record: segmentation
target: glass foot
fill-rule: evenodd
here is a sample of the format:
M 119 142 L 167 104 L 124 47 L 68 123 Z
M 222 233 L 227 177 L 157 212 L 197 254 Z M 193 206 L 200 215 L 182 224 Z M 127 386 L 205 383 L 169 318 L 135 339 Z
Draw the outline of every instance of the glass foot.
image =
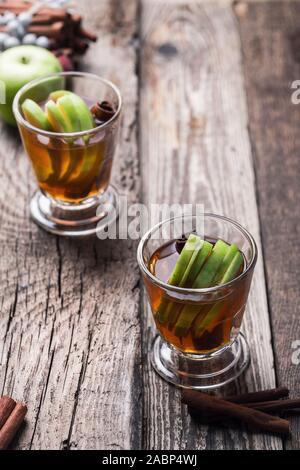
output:
M 154 339 L 151 352 L 151 361 L 154 368 L 159 375 L 167 381 L 178 386 L 189 388 L 202 390 L 220 387 L 234 380 L 241 375 L 249 364 L 250 360 L 250 356 L 249 347 L 243 334 L 241 332 L 231 345 L 206 357 L 183 353 L 169 345 L 159 335 Z
M 34 195 L 31 201 L 30 207 L 32 219 L 41 227 L 50 233 L 66 237 L 81 238 L 94 235 L 101 232 L 117 220 L 119 213 L 119 196 L 117 191 L 113 186 L 109 186 L 106 192 L 100 196 L 94 197 L 77 205 L 67 204 L 60 204 L 45 195 L 39 189 Z

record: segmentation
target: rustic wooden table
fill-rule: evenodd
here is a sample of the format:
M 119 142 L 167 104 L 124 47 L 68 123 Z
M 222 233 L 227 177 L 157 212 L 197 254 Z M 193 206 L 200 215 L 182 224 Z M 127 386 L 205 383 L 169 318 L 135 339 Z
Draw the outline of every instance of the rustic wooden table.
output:
M 232 387 L 238 392 L 288 384 L 294 396 L 299 395 L 299 366 L 295 349 L 300 342 L 299 299 L 299 198 L 300 106 L 291 103 L 291 82 L 300 78 L 300 2 L 266 1 L 233 4 L 229 1 L 173 0 L 87 0 L 77 5 L 100 37 L 84 59 L 83 68 L 110 78 L 121 87 L 124 97 L 121 143 L 114 165 L 114 182 L 131 202 L 202 202 L 206 210 L 230 216 L 246 226 L 256 238 L 259 248 L 259 257 L 244 326 L 251 349 L 252 363 L 244 377 Z M 136 259 L 136 241 L 76 242 L 47 235 L 29 220 L 29 201 L 36 185 L 16 131 L 1 125 L 0 192 L 1 227 L 0 232 L 1 313 L 0 324 L 0 392 L 25 400 L 29 408 L 27 424 L 13 446 L 18 449 L 232 449 L 276 449 L 300 447 L 299 419 L 292 418 L 292 437 L 286 440 L 268 435 L 200 426 L 193 422 L 180 402 L 180 391 L 162 381 L 152 370 L 147 353 L 151 332 L 151 321 L 141 286 Z

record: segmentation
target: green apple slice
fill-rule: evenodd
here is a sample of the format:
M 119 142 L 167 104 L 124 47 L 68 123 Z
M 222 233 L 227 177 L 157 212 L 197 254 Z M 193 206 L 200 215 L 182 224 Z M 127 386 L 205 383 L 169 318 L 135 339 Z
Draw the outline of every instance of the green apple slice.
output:
M 194 252 L 190 260 L 187 268 L 185 271 L 179 284 L 179 286 L 184 287 L 191 287 L 193 284 L 195 279 L 206 260 L 211 253 L 213 246 L 212 244 L 206 241 L 203 241 L 201 246 L 196 250 Z
M 54 101 L 50 100 L 45 104 L 46 113 L 51 125 L 54 132 L 59 132 L 68 133 L 72 132 L 72 130 L 69 121 L 58 107 Z M 56 142 L 55 149 L 49 149 L 49 154 L 52 161 L 53 170 L 54 172 L 52 178 L 55 182 L 56 181 L 60 180 L 63 175 L 62 161 L 68 151 L 68 145 L 71 145 L 71 142 L 66 143 L 64 142 Z
M 91 130 L 94 126 L 94 122 L 93 117 L 87 105 L 82 98 L 74 93 L 67 90 L 56 90 L 50 94 L 51 101 L 54 101 L 68 122 L 73 132 Z M 73 174 L 78 171 L 78 184 L 80 187 L 80 182 L 89 184 L 90 182 L 85 180 L 92 178 L 96 166 L 98 166 L 98 156 L 95 148 L 88 148 L 89 138 L 88 136 L 83 139 L 85 143 L 84 153 L 80 159 L 76 158 L 74 151 L 72 154 L 69 165 L 62 178 L 63 181 L 68 181 L 70 178 L 73 179 Z M 92 176 L 89 178 L 89 174 Z
M 50 93 L 49 98 L 55 102 L 60 98 L 67 95 L 73 93 L 67 90 L 57 90 Z
M 202 307 L 199 305 L 185 305 L 178 316 L 174 327 L 174 334 L 179 337 L 183 337 L 187 335 L 194 321 L 197 316 L 201 311 Z
M 81 131 L 83 131 L 90 130 L 94 128 L 94 120 L 91 112 L 89 108 L 83 99 L 79 96 L 71 92 L 68 96 L 72 99 L 74 107 L 76 108 L 79 118 L 81 127 Z
M 50 93 L 50 99 L 57 102 L 63 97 L 67 97 L 72 101 L 73 105 L 76 110 L 80 123 L 80 130 L 82 131 L 89 130 L 94 128 L 94 120 L 91 112 L 89 108 L 83 99 L 78 95 L 70 91 L 66 90 L 58 90 Z
M 26 99 L 21 106 L 22 111 L 27 121 L 35 127 L 43 130 L 50 131 L 51 127 L 50 123 L 46 115 L 40 106 L 34 101 L 30 99 Z
M 22 105 L 22 110 L 26 119 L 33 125 L 41 129 L 49 131 L 53 131 L 51 124 L 46 114 L 38 104 L 34 101 L 30 99 L 26 99 Z M 60 174 L 61 168 L 60 160 L 59 158 L 57 149 L 53 150 L 50 146 L 47 150 L 47 155 L 51 162 L 52 171 L 49 174 L 46 166 L 38 162 L 34 165 L 37 176 L 40 182 L 46 182 L 50 184 L 58 179 Z M 46 152 L 46 146 L 45 149 Z
M 244 259 L 242 254 L 239 250 L 235 255 L 230 264 L 228 268 L 224 274 L 221 280 L 220 284 L 224 284 L 234 279 L 237 275 L 244 263 Z
M 212 322 L 219 315 L 223 312 L 224 302 L 217 302 L 207 313 L 203 319 L 203 315 L 195 320 L 194 329 L 194 337 L 199 338 Z M 234 279 L 240 270 L 243 265 L 244 261 L 243 257 L 240 251 L 237 251 L 234 256 L 226 271 L 222 277 L 219 283 L 224 284 Z
M 50 145 L 48 149 L 48 153 L 52 163 L 52 168 L 53 172 L 49 179 L 48 183 L 56 185 L 59 182 L 64 171 L 63 168 L 64 167 L 63 163 L 69 154 L 69 147 L 66 143 L 61 140 L 55 139 L 54 146 Z
M 90 189 L 100 172 L 105 162 L 106 146 L 106 142 L 102 141 L 96 145 L 91 145 L 82 147 L 83 151 L 83 155 L 81 161 L 80 167 L 76 169 L 76 176 L 72 175 L 68 180 L 68 187 L 66 195 L 73 198 L 83 197 L 83 194 L 89 194 Z
M 202 248 L 203 244 L 203 240 L 195 234 L 190 234 L 177 260 L 174 268 L 168 280 L 168 284 L 178 286 L 182 285 L 182 279 L 193 257 L 195 258 L 194 254 L 196 255 Z M 178 306 L 171 301 L 164 299 L 159 307 L 159 309 L 157 317 L 160 323 L 163 324 L 167 323 L 172 317 L 176 317 L 176 311 L 178 310 Z
M 71 133 L 72 131 L 69 121 L 65 119 L 64 115 L 60 109 L 59 109 L 54 101 L 50 100 L 46 103 L 45 109 L 46 107 L 46 113 L 52 127 L 55 132 L 64 133 Z
M 180 287 L 192 287 L 193 282 L 206 260 L 210 254 L 213 248 L 212 244 L 206 241 L 202 241 L 202 246 L 195 250 L 192 256 L 179 284 Z M 169 328 L 172 329 L 176 323 L 182 307 L 177 304 L 176 306 L 171 303 L 167 307 L 167 311 L 169 322 Z
M 89 180 L 95 173 L 100 171 L 100 168 L 103 164 L 105 159 L 106 151 L 106 141 L 104 140 L 101 142 L 97 143 L 97 145 L 89 145 L 85 147 L 85 153 L 83 161 L 80 169 L 79 176 L 78 176 L 80 180 Z
M 211 307 L 204 315 L 199 315 L 199 316 L 194 323 L 193 328 L 193 336 L 195 340 L 198 340 L 202 335 L 209 327 L 209 325 L 211 325 L 213 321 L 215 322 L 218 316 L 222 314 L 225 304 L 223 301 L 219 302 L 218 302 Z
M 221 264 L 229 249 L 229 245 L 219 239 L 214 246 L 211 254 L 202 268 L 199 273 L 193 284 L 193 288 L 203 288 L 210 287 L 219 268 L 220 268 Z M 186 305 L 178 316 L 175 326 L 175 335 L 181 337 L 187 335 L 194 321 L 201 310 L 201 306 L 197 305 Z
M 46 146 L 40 144 L 38 137 L 38 134 L 23 133 L 22 137 L 23 137 L 25 148 L 31 148 L 34 143 L 35 148 L 34 153 L 35 153 L 35 157 L 32 161 L 33 168 L 39 183 L 46 183 L 50 180 L 53 173 L 53 168 L 51 159 L 49 155 L 48 150 Z
M 77 132 L 82 130 L 80 120 L 76 109 L 73 103 L 73 100 L 67 95 L 61 97 L 57 100 L 56 105 L 63 115 L 66 121 L 68 121 L 69 125 L 72 130 L 72 132 Z
M 69 161 L 68 165 L 61 178 L 60 181 L 64 183 L 69 183 L 69 182 L 74 176 L 74 174 L 78 174 L 84 158 L 86 150 L 85 147 L 73 143 L 72 147 L 71 148 L 71 152 L 69 152 Z M 70 146 L 69 149 L 70 151 Z
M 196 235 L 190 234 L 178 258 L 175 266 L 168 281 L 168 284 L 178 286 L 181 284 L 182 278 L 192 258 L 195 253 L 197 254 L 201 249 L 203 245 L 203 240 Z
M 72 98 L 72 93 L 65 90 L 62 90 L 51 93 L 50 97 L 55 98 L 57 108 L 60 110 L 65 120 L 68 124 L 69 129 L 73 132 L 79 132 L 83 130 L 81 124 L 81 119 L 77 109 L 74 104 L 74 100 Z M 74 139 L 71 138 L 66 141 L 72 146 L 72 150 L 69 155 L 69 163 L 67 168 L 60 178 L 61 182 L 66 182 L 73 174 L 77 170 L 84 160 L 85 156 L 84 154 L 85 152 L 75 151 L 74 143 Z M 78 153 L 82 154 L 78 159 Z
M 229 249 L 226 255 L 223 260 L 221 265 L 215 277 L 214 281 L 214 285 L 220 284 L 222 283 L 222 279 L 225 273 L 229 267 L 236 254 L 239 250 L 236 244 L 231 244 Z
M 193 284 L 193 288 L 203 288 L 210 287 L 220 267 L 223 260 L 229 249 L 229 245 L 222 240 L 218 240 L 214 246 L 211 254 L 206 262 L 204 266 L 200 271 Z

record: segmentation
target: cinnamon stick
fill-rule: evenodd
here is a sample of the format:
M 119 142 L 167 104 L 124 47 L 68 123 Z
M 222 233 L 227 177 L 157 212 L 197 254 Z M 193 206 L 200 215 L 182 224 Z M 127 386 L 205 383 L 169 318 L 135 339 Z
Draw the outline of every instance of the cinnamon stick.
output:
M 7 396 L 4 396 L 0 398 L 0 429 L 4 424 L 16 405 L 16 403 L 12 398 Z
M 39 36 L 41 35 L 46 36 L 49 38 L 58 38 L 60 37 L 65 26 L 64 22 L 55 22 L 50 25 L 31 25 L 27 28 L 29 33 L 33 33 Z
M 27 29 L 27 32 L 36 34 L 38 36 L 45 36 L 51 39 L 50 49 L 66 48 L 72 48 L 73 54 L 84 54 L 89 46 L 89 42 L 97 40 L 97 35 L 90 31 L 82 27 L 82 16 L 78 13 L 74 12 L 70 13 L 66 8 L 50 8 L 46 6 L 41 6 L 37 11 L 33 12 L 32 20 Z M 0 3 L 0 14 L 6 11 L 10 11 L 18 14 L 30 9 L 32 5 L 31 2 L 12 0 L 8 0 L 5 2 Z M 7 32 L 7 25 L 0 25 L 0 32 Z
M 226 401 L 230 401 L 236 403 L 247 403 L 262 402 L 287 397 L 289 394 L 289 389 L 285 387 L 277 387 L 279 388 L 268 389 L 260 391 L 252 392 L 236 395 L 228 396 L 224 398 Z
M 199 411 L 207 412 L 218 415 L 239 420 L 255 428 L 260 430 L 284 435 L 289 433 L 289 421 L 280 418 L 272 416 L 252 408 L 249 408 L 240 404 L 230 402 L 208 394 L 192 390 L 185 390 L 182 399 L 183 402 Z
M 91 109 L 92 114 L 94 115 L 97 120 L 102 122 L 106 122 L 112 118 L 114 116 L 115 112 L 112 105 L 107 101 L 103 101 L 101 102 L 97 102 Z
M 17 13 L 25 11 L 31 7 L 32 5 L 33 4 L 22 2 L 24 1 L 11 0 L 10 1 L 2 2 L 0 4 L 0 12 L 11 11 L 15 13 Z
M 85 29 L 81 26 L 79 29 L 78 33 L 81 38 L 86 39 L 90 41 L 95 42 L 97 39 L 97 35 L 92 32 Z
M 269 413 L 274 413 L 283 412 L 291 410 L 300 410 L 300 399 L 289 399 L 287 400 L 278 400 L 262 402 L 252 403 L 245 403 L 244 406 L 262 411 Z M 226 417 L 223 415 L 213 413 L 203 412 L 188 406 L 188 410 L 191 415 L 199 420 L 205 424 L 220 424 L 226 421 Z
M 231 402 L 243 404 L 248 407 L 257 409 L 261 411 L 272 412 L 278 412 L 290 409 L 295 409 L 300 407 L 300 400 L 278 400 L 276 399 L 288 397 L 289 393 L 289 389 L 285 387 L 277 387 L 279 388 L 268 389 L 261 391 L 246 393 L 238 395 L 226 396 L 224 399 Z M 207 424 L 219 423 L 224 420 L 224 416 L 212 413 L 199 412 L 198 410 L 188 407 L 190 414 L 200 419 Z M 182 394 L 184 395 L 185 391 L 183 390 Z
M 88 43 L 78 37 L 75 37 L 73 43 L 73 47 L 75 52 L 79 54 L 84 54 L 88 48 L 89 47 Z
M 263 402 L 251 403 L 247 403 L 243 406 L 247 406 L 249 408 L 253 408 L 264 411 L 273 412 L 285 411 L 291 409 L 300 409 L 300 399 L 288 399 L 286 400 L 272 400 Z
M 47 25 L 57 21 L 66 21 L 69 15 L 66 10 L 62 13 L 58 13 L 42 14 L 39 13 L 33 16 L 31 23 L 33 25 L 38 25 L 36 24 L 43 25 Z
M 0 450 L 6 449 L 14 437 L 24 420 L 24 418 L 27 412 L 27 407 L 23 403 L 17 402 L 11 413 L 0 430 Z
M 72 13 L 72 15 L 70 17 L 70 22 L 77 28 L 81 25 L 82 21 L 82 16 L 80 14 L 76 13 Z

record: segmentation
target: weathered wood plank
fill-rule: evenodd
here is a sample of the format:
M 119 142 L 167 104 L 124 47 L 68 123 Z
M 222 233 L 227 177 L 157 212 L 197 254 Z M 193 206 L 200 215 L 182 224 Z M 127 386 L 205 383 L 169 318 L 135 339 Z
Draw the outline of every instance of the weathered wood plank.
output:
M 250 300 L 244 324 L 252 355 L 252 365 L 245 377 L 238 384 L 237 389 L 258 389 L 276 385 L 260 240 L 260 233 L 255 193 L 255 185 L 250 144 L 247 128 L 248 120 L 241 65 L 242 61 L 238 31 L 231 6 L 222 2 L 171 2 L 144 0 L 142 4 L 141 35 L 142 40 L 140 128 L 143 198 L 146 203 L 179 202 L 205 203 L 205 211 L 211 211 L 232 217 L 250 229 L 258 243 L 260 253 Z M 145 382 L 150 377 L 149 383 L 144 389 L 144 447 L 153 449 L 232 448 L 272 449 L 282 447 L 281 440 L 268 436 L 200 427 L 191 422 L 179 400 L 180 392 L 169 386 L 154 374 L 148 361 L 144 373 Z M 144 325 L 145 346 L 149 344 L 151 320 L 148 315 Z
M 276 5 L 264 4 L 249 4 L 244 16 L 239 18 L 244 61 L 245 79 L 248 97 L 250 137 L 255 158 L 259 207 L 269 295 L 269 304 L 271 309 L 278 382 L 289 386 L 294 396 L 299 395 L 300 389 L 299 380 L 300 366 L 297 361 L 300 344 L 299 297 L 299 270 L 300 197 L 299 188 L 300 166 L 300 136 L 299 132 L 300 112 L 300 104 L 293 104 L 291 98 L 292 93 L 291 82 L 300 79 L 300 58 L 299 51 L 300 39 L 299 26 L 300 4 L 295 2 L 276 2 Z M 300 436 L 299 426 L 300 420 L 295 417 L 292 421 L 292 439 L 287 442 L 287 448 L 299 448 Z M 295 352 L 294 362 L 291 358 Z
M 139 397 L 141 387 L 139 370 L 140 358 L 140 328 L 138 316 L 138 285 L 139 275 L 135 258 L 136 246 L 131 242 L 102 242 L 98 240 L 83 242 L 60 240 L 41 231 L 29 219 L 28 204 L 35 185 L 28 164 L 16 134 L 1 125 L 1 190 L 0 197 L 1 219 L 0 235 L 1 239 L 0 334 L 1 341 L 0 390 L 28 403 L 28 424 L 16 445 L 20 449 L 56 448 L 99 449 L 140 447 L 141 427 Z M 90 50 L 84 64 L 84 69 L 99 73 L 118 82 L 125 97 L 120 146 L 114 169 L 114 182 L 133 202 L 138 198 L 139 186 L 136 133 L 137 88 L 135 43 L 137 7 L 137 0 L 123 2 L 90 0 L 87 5 L 83 2 L 77 2 L 88 24 L 98 32 L 99 40 Z

